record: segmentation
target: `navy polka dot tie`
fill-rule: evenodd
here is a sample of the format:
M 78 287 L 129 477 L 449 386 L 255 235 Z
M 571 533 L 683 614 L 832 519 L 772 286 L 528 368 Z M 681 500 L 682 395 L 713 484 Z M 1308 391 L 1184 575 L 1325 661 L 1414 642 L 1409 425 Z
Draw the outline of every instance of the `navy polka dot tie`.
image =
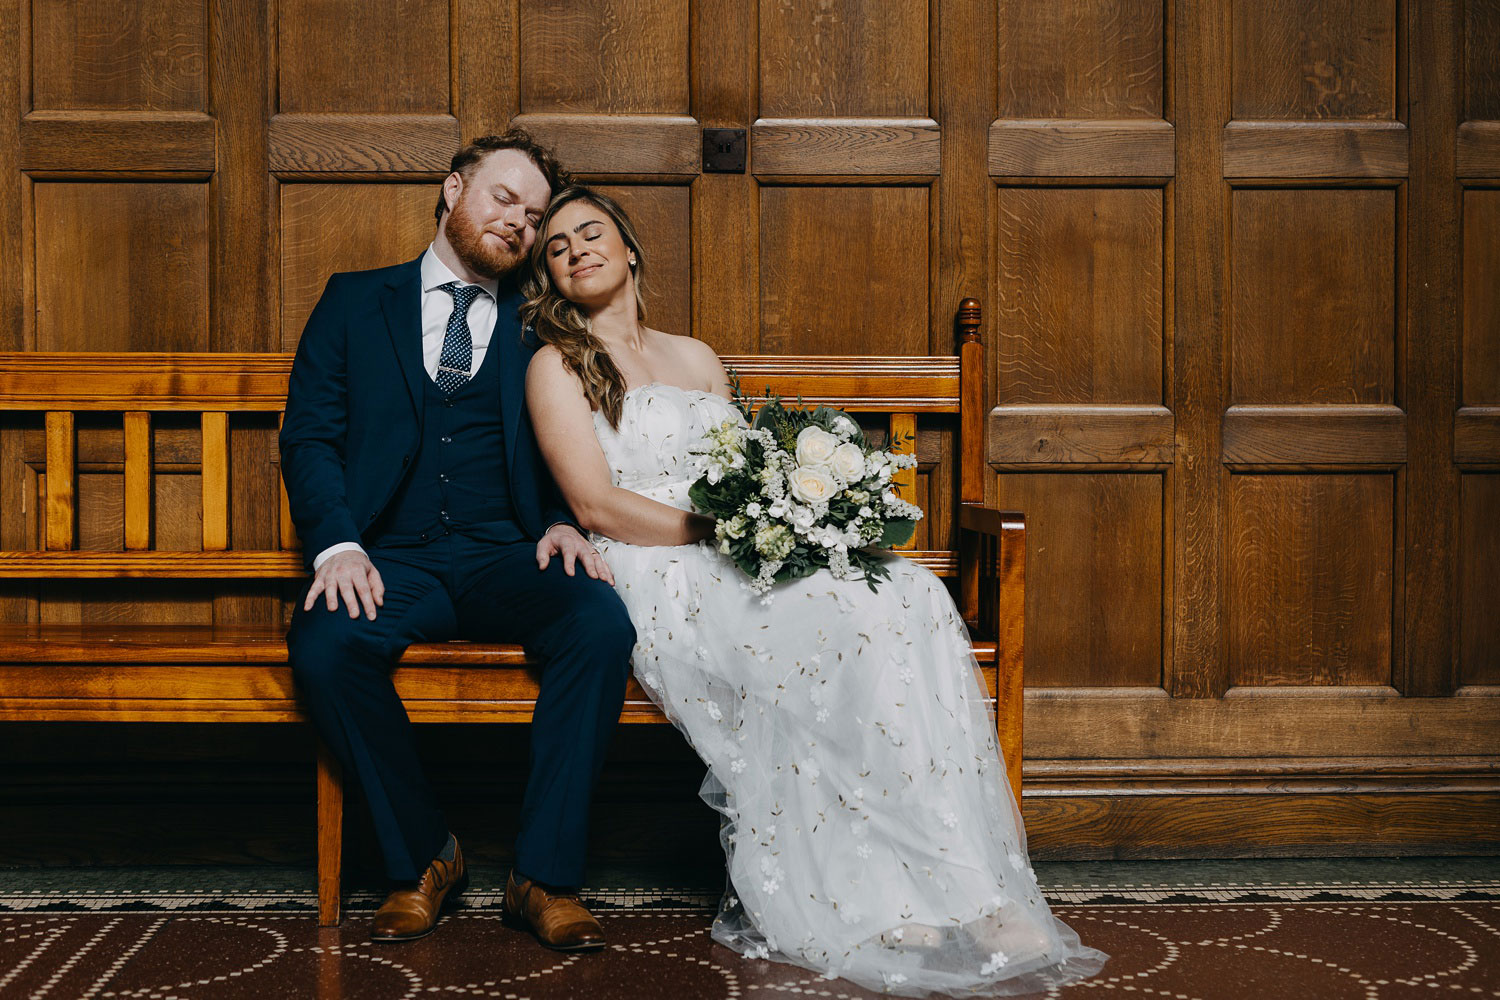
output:
M 485 291 L 479 285 L 464 285 L 457 282 L 450 282 L 438 287 L 453 296 L 454 307 L 447 324 L 446 333 L 439 360 L 438 371 L 434 381 L 445 394 L 450 394 L 470 380 L 473 354 L 472 334 L 467 319 L 468 310 L 476 297 Z

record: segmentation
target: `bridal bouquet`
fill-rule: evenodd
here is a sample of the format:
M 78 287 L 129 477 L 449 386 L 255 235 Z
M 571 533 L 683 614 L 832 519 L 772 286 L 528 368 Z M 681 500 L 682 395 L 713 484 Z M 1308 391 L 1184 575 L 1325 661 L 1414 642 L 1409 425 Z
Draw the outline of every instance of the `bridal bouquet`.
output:
M 748 586 L 766 600 L 773 583 L 805 577 L 825 566 L 840 580 L 862 576 L 872 590 L 889 575 L 874 549 L 901 545 L 910 539 L 922 509 L 899 498 L 890 483 L 894 471 L 915 466 L 915 455 L 895 455 L 868 446 L 858 425 L 846 413 L 827 407 L 788 409 L 773 395 L 753 417 L 741 402 L 749 427 L 729 419 L 708 432 L 698 454 L 701 473 L 689 494 L 698 512 L 715 517 L 717 546 L 751 579 Z

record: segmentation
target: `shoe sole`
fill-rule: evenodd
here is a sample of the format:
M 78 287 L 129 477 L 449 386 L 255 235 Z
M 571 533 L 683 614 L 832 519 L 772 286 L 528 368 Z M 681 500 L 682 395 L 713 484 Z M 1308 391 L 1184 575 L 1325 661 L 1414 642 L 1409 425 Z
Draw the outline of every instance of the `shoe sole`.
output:
M 435 919 L 432 926 L 418 933 L 399 936 L 377 936 L 373 934 L 369 937 L 371 942 L 380 944 L 389 943 L 402 943 L 417 940 L 430 935 L 436 928 L 439 921 Z M 453 903 L 469 886 L 469 879 L 467 871 L 463 875 L 445 895 L 439 907 L 439 919 L 443 910 L 450 907 Z

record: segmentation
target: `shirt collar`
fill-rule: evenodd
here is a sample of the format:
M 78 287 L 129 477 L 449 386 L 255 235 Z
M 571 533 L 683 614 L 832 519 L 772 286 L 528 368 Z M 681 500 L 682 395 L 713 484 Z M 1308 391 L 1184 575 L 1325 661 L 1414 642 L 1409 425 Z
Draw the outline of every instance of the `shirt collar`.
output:
M 421 261 L 420 270 L 423 293 L 430 292 L 449 282 L 457 282 L 461 285 L 470 283 L 457 277 L 442 261 L 436 253 L 434 247 L 430 244 Z M 498 301 L 499 279 L 487 279 L 478 283 L 479 287 L 489 294 L 492 300 Z

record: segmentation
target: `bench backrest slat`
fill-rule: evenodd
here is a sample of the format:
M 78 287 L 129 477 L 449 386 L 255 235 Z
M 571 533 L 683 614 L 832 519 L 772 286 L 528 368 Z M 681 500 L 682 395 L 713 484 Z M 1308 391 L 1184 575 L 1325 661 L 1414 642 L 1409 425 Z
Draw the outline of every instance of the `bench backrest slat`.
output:
M 130 411 L 124 414 L 124 548 L 129 551 L 143 551 L 151 548 L 152 500 L 154 471 L 150 412 Z

